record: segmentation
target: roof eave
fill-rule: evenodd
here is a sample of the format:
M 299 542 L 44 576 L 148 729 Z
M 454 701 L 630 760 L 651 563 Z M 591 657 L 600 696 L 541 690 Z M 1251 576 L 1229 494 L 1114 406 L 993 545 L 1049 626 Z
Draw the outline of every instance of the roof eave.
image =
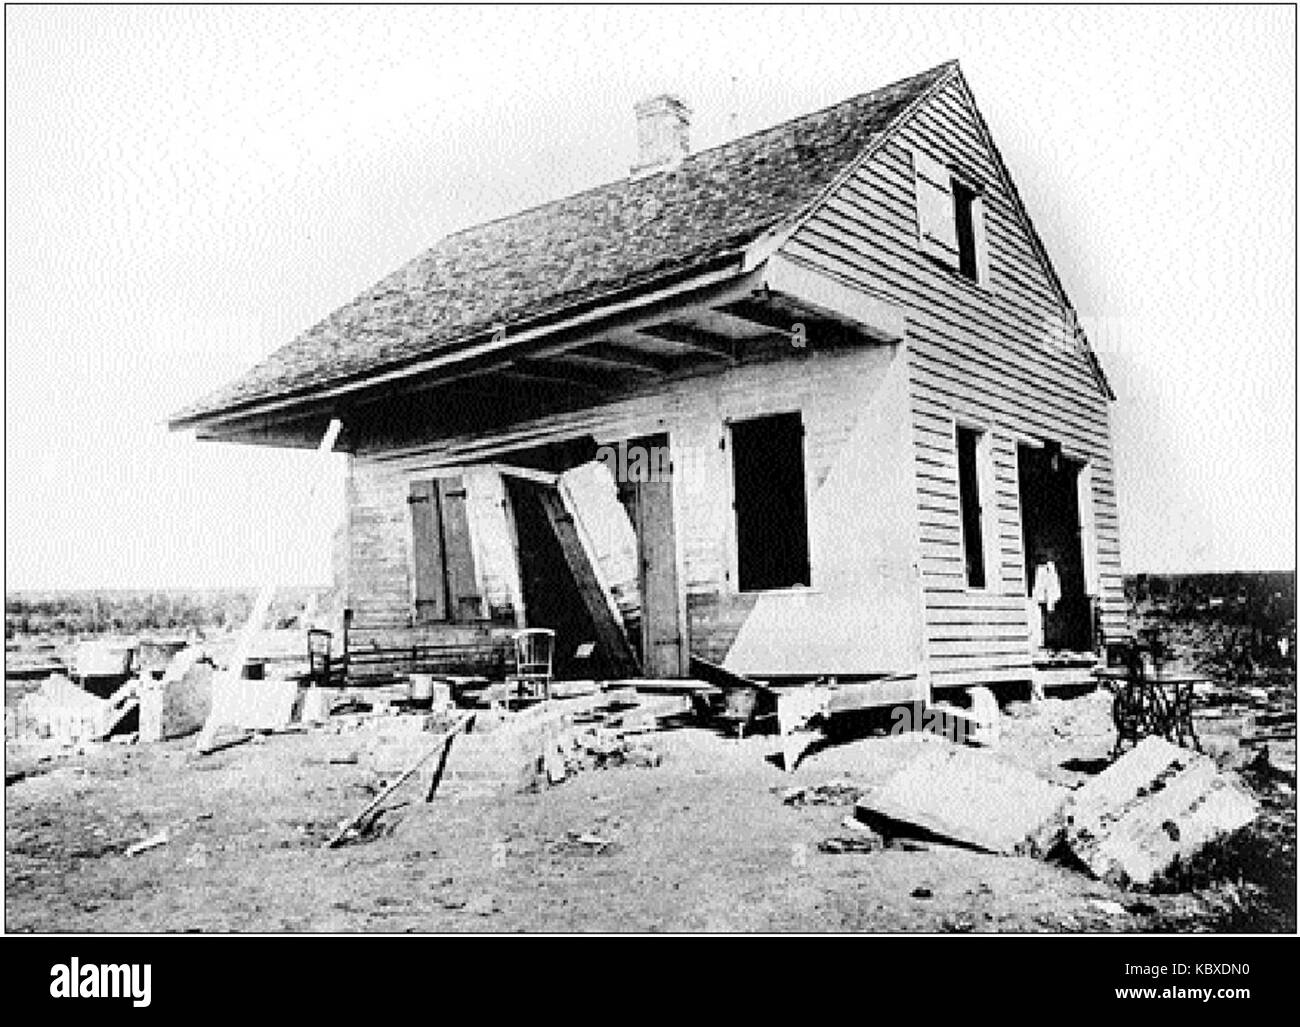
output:
M 436 353 L 416 356 L 318 384 L 305 385 L 271 397 L 263 397 L 188 414 L 181 413 L 167 420 L 170 431 L 199 430 L 208 438 L 219 438 L 221 424 L 277 415 L 298 418 L 313 407 L 335 411 L 361 391 L 442 370 L 489 354 L 501 357 L 525 345 L 543 343 L 547 338 L 580 327 L 593 328 L 606 318 L 739 277 L 752 270 L 751 243 L 741 245 L 627 286 L 520 321 L 478 329 L 439 349 Z

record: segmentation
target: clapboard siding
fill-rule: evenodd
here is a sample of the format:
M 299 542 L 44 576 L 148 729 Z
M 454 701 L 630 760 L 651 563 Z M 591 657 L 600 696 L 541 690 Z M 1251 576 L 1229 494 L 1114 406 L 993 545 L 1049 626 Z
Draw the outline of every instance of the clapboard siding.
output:
M 947 306 L 941 296 L 926 292 L 908 305 L 912 321 L 925 325 L 938 356 L 960 354 L 959 359 L 968 362 L 972 372 L 991 371 L 1009 384 L 1033 388 L 1035 394 L 1021 393 L 1025 402 L 1036 402 L 1038 392 L 1046 399 L 1058 401 L 1057 412 L 1068 419 L 1096 417 L 1093 411 L 1071 408 L 1080 390 L 1096 388 L 1095 380 L 1087 369 L 1058 367 L 1059 348 L 1050 339 L 1048 321 L 1009 322 L 1001 325 L 992 324 L 985 313 Z M 861 274 L 878 275 L 882 283 L 889 282 L 895 294 L 926 287 L 926 279 L 896 274 L 891 262 L 884 254 L 861 262 Z M 814 250 L 822 260 L 836 259 L 835 247 L 827 245 Z M 955 277 L 928 265 L 922 269 L 931 277 Z M 953 281 L 952 286 L 966 293 L 972 289 L 963 282 Z M 912 244 L 911 257 L 921 258 Z M 1069 363 L 1083 364 L 1077 356 Z M 983 345 L 973 350 L 971 343 Z M 999 363 L 989 364 L 995 356 Z
M 829 211 L 824 235 L 810 231 L 806 244 L 830 256 L 840 257 L 848 262 L 870 265 L 894 279 L 903 287 L 918 280 L 910 272 L 909 261 L 916 244 L 887 240 L 868 254 L 854 253 L 850 246 L 870 233 L 894 231 L 915 235 L 915 222 L 897 222 L 856 225 L 846 217 L 838 217 Z M 1033 333 L 1029 338 L 1036 341 L 1043 338 L 1046 331 L 1059 325 L 1061 308 L 1010 304 L 999 317 L 971 286 L 962 285 L 973 293 L 969 310 L 974 322 L 995 332 L 1005 323 L 1013 323 Z M 1045 368 L 1053 378 L 1060 376 L 1091 379 L 1090 371 L 1081 366 L 1075 375 L 1068 368 Z M 1003 339 L 1012 353 L 1022 348 L 1018 339 L 1013 336 Z M 929 301 L 929 296 L 921 294 L 919 306 L 937 310 L 942 307 Z M 993 288 L 1016 288 L 1017 282 L 1000 282 L 994 277 Z M 997 247 L 990 246 L 991 260 L 998 259 Z
M 861 212 L 853 212 L 843 199 L 824 210 L 825 218 L 817 224 L 809 223 L 807 237 L 800 240 L 801 245 L 823 248 L 840 256 L 849 264 L 872 262 L 878 264 L 900 280 L 924 280 L 925 274 L 916 274 L 910 260 L 916 253 L 916 221 L 910 210 L 903 216 L 881 216 L 881 204 L 889 202 L 908 205 L 914 202 L 910 182 L 910 158 L 903 157 L 893 173 L 908 178 L 907 195 L 890 199 L 880 186 L 887 171 L 872 164 L 859 173 L 871 175 L 870 185 L 862 194 L 862 202 L 853 204 Z M 958 279 L 959 284 L 969 297 L 971 314 L 993 317 L 998 325 L 1009 322 L 1035 329 L 1057 324 L 1062 312 L 1060 305 L 1026 298 L 1018 291 L 1001 306 L 985 299 L 987 291 Z M 999 247 L 998 223 L 994 220 L 988 226 L 990 258 L 1004 261 L 1016 259 L 1022 251 L 1006 251 Z M 1022 286 L 1021 278 L 994 275 L 990 264 L 991 287 L 1005 294 Z M 853 244 L 870 238 L 873 249 L 865 252 Z M 928 297 L 928 290 L 922 290 L 915 299 L 924 302 Z M 892 238 L 881 238 L 883 233 L 898 233 Z M 1088 377 L 1086 366 L 1079 365 L 1084 377 Z M 921 270 L 929 272 L 928 263 Z
M 1016 447 L 1021 440 L 1055 440 L 1067 454 L 1090 461 L 1096 563 L 1102 589 L 1103 624 L 1108 634 L 1123 631 L 1124 617 L 1108 402 L 1086 356 L 1060 341 L 1059 330 L 1068 312 L 1047 268 L 1042 263 L 1018 205 L 984 139 L 963 84 L 955 77 L 933 94 L 786 242 L 784 253 L 871 290 L 905 307 L 921 578 L 924 596 L 926 651 L 935 687 L 1024 679 L 1031 664 Z M 912 147 L 953 165 L 983 184 L 989 281 L 976 285 L 932 263 L 918 248 Z M 986 429 L 992 443 L 994 523 L 991 588 L 976 590 L 965 587 L 954 431 L 959 422 Z
M 835 556 L 817 541 L 845 530 L 842 508 L 819 517 L 816 497 L 896 357 L 891 346 L 792 351 L 778 358 L 668 380 L 650 379 L 636 391 L 604 404 L 509 426 L 496 433 L 432 442 L 424 451 L 400 454 L 383 449 L 354 457 L 351 486 L 352 562 L 363 570 L 352 577 L 352 602 L 372 621 L 393 626 L 410 622 L 412 598 L 409 514 L 406 499 L 412 478 L 501 456 L 492 447 L 516 438 L 527 445 L 590 434 L 603 443 L 662 433 L 668 434 L 673 464 L 676 535 L 691 651 L 717 661 L 723 659 L 755 603 L 754 596 L 737 595 L 732 578 L 733 547 L 729 452 L 723 448 L 727 421 L 795 410 L 803 417 L 806 485 L 809 503 L 809 540 L 814 588 Z M 475 553 L 481 585 L 490 607 L 509 606 L 518 599 L 501 592 L 509 575 L 485 554 Z M 467 471 L 466 482 L 473 503 L 478 480 Z

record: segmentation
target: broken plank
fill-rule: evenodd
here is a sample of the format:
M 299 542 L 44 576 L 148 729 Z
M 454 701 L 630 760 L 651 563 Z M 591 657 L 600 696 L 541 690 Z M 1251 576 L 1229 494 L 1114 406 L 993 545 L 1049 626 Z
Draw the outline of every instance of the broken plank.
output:
M 832 690 L 824 686 L 807 686 L 800 688 L 780 690 L 777 694 L 777 725 L 781 741 L 783 768 L 788 772 L 793 771 L 804 754 L 815 744 L 823 740 L 824 736 L 820 727 L 812 727 L 814 720 L 823 720 L 828 716 Z
M 135 843 L 127 847 L 124 854 L 130 858 L 140 853 L 166 844 L 170 839 L 170 831 L 164 829 L 149 837 Z
M 792 772 L 809 749 L 824 741 L 827 736 L 821 728 L 802 728 L 781 734 L 782 768 L 788 772 Z
M 829 713 L 836 714 L 920 702 L 929 702 L 929 692 L 927 684 L 919 675 L 911 673 L 889 675 L 858 682 L 839 682 L 834 686 L 829 705 Z
M 679 695 L 720 695 L 720 689 L 704 681 L 690 678 L 622 678 L 603 682 L 602 687 L 606 690 L 631 688 L 640 693 Z
M 690 660 L 691 675 L 700 680 L 723 690 L 754 689 L 772 694 L 776 694 L 774 690 L 764 683 L 726 669 L 722 666 L 695 655 L 691 655 Z

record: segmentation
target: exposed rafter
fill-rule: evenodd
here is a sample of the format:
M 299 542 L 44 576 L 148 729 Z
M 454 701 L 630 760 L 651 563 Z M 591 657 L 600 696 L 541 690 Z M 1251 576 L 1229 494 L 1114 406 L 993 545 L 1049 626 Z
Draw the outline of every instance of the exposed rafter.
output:
M 618 383 L 618 375 L 596 373 L 568 364 L 561 364 L 554 360 L 520 360 L 498 371 L 498 375 L 519 380 L 588 390 L 595 392 L 603 391 Z
M 715 358 L 721 358 L 734 365 L 738 360 L 736 340 L 695 326 L 678 322 L 665 322 L 640 328 L 641 333 L 685 345 Z
M 779 331 L 789 331 L 794 323 L 800 319 L 800 315 L 783 308 L 789 305 L 779 301 L 777 296 L 770 294 L 762 298 L 744 298 L 728 304 L 720 308 L 725 313 L 752 323 Z
M 564 356 L 627 368 L 629 367 L 657 374 L 666 374 L 674 370 L 674 361 L 670 358 L 610 342 L 599 342 L 567 352 Z

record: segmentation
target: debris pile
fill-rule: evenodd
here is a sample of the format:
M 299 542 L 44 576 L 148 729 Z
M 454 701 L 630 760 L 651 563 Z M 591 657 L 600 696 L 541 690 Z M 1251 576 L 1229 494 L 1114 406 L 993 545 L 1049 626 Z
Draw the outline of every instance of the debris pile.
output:
M 653 768 L 662 765 L 663 754 L 643 738 L 631 737 L 616 729 L 601 727 L 592 727 L 565 736 L 559 744 L 566 750 L 564 754 L 566 772 L 571 774 L 587 770 L 597 770 L 623 766 Z
M 557 784 L 582 771 L 628 766 L 650 768 L 660 766 L 663 754 L 641 736 L 647 728 L 641 718 L 629 716 L 629 709 L 637 703 L 633 692 L 630 700 L 626 690 L 567 700 L 553 700 L 516 713 L 486 711 L 477 715 L 472 730 L 456 741 L 447 764 L 446 776 L 453 789 L 476 791 L 522 790 Z
M 138 707 L 134 683 L 129 682 L 108 698 L 102 698 L 87 691 L 62 674 L 52 674 L 38 689 L 23 696 L 13 708 L 6 710 L 6 737 L 21 741 L 48 741 L 53 744 L 69 746 L 105 738 L 117 731 L 130 729 L 125 719 Z

